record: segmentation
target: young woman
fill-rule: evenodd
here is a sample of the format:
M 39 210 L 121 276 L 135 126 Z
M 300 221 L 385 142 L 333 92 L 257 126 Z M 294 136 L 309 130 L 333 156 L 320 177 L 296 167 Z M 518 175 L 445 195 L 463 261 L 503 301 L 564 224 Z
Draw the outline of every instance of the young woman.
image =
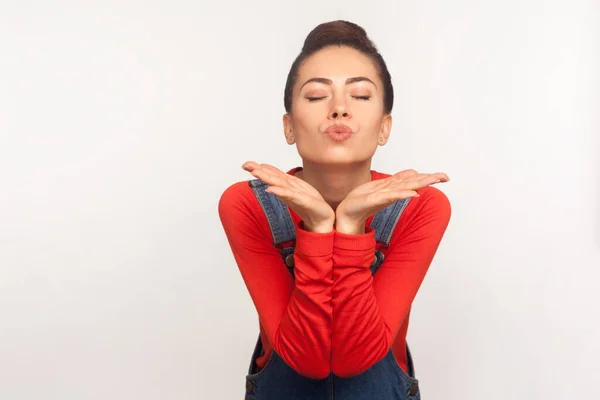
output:
M 361 27 L 345 20 L 320 24 L 306 38 L 302 51 L 293 64 L 285 87 L 283 125 L 287 144 L 296 144 L 303 165 L 284 172 L 271 165 L 248 161 L 242 167 L 254 177 L 227 187 L 219 202 L 219 214 L 235 259 L 259 315 L 260 332 L 246 379 L 246 399 L 272 400 L 317 399 L 420 399 L 420 392 L 406 338 L 411 306 L 450 220 L 450 205 L 446 196 L 432 185 L 449 180 L 445 173 L 427 174 L 408 169 L 391 175 L 371 170 L 371 161 L 377 147 L 385 145 L 389 137 L 392 123 L 393 87 L 385 62 Z

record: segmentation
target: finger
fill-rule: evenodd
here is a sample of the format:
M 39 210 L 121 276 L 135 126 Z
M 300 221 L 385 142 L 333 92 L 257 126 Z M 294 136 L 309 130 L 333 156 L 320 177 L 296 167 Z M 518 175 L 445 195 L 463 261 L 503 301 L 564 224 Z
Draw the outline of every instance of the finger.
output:
M 416 170 L 412 169 L 408 169 L 396 173 L 386 178 L 372 182 L 374 185 L 369 189 L 378 189 L 386 186 L 395 184 L 404 180 L 412 178 L 416 176 L 422 175 L 424 174 L 419 174 Z
M 277 186 L 270 185 L 264 190 L 268 193 L 271 193 L 283 199 L 289 199 L 292 195 L 292 190 L 288 188 L 285 188 Z
M 443 182 L 448 182 L 450 179 L 447 174 L 440 172 L 436 173 L 440 178 L 440 181 Z
M 413 169 L 408 169 L 399 172 L 393 175 L 392 176 L 393 180 L 402 180 L 418 175 L 417 171 Z
M 402 181 L 398 181 L 381 190 L 389 191 L 410 190 L 417 190 L 438 182 L 438 178 L 432 178 L 430 174 L 420 178 L 414 178 Z
M 242 168 L 247 171 L 250 172 L 257 170 L 263 170 L 269 174 L 269 175 L 273 175 L 275 176 L 284 174 L 285 173 L 281 171 L 275 167 L 271 165 L 267 164 L 259 164 L 253 161 L 248 161 L 242 165 Z
M 263 164 L 260 166 L 271 175 L 275 175 L 281 179 L 281 183 L 277 186 L 285 186 L 292 187 L 299 190 L 302 189 L 308 190 L 313 189 L 311 185 L 300 179 L 286 172 L 280 170 L 268 164 Z
M 406 180 L 415 180 L 432 177 L 436 177 L 440 182 L 445 182 L 449 181 L 449 177 L 445 173 L 439 172 L 433 174 L 425 173 L 416 173 L 410 174 L 405 171 L 401 171 L 401 172 L 395 175 L 395 180 L 399 181 Z
M 384 206 L 384 207 L 396 201 L 410 198 L 419 197 L 419 194 L 414 190 L 410 190 L 405 189 L 401 190 L 384 190 L 376 192 L 371 194 L 367 200 L 371 204 L 373 204 L 379 207 Z
M 442 182 L 443 177 L 436 174 L 431 174 L 421 178 L 413 180 L 408 180 L 404 182 L 401 186 L 402 188 L 407 189 L 415 190 L 419 189 L 435 184 Z
M 264 163 L 260 164 L 253 162 L 248 162 L 244 164 L 250 172 L 260 172 L 261 175 L 267 179 L 271 177 L 279 177 L 280 179 L 285 178 L 285 173 L 273 166 L 269 164 Z
M 428 182 L 432 182 L 429 184 L 432 184 L 449 181 L 449 177 L 444 173 L 438 172 L 439 173 L 430 174 L 426 177 L 421 178 Z
M 273 175 L 277 176 L 277 175 L 281 176 L 282 175 L 286 175 L 286 173 L 275 167 L 269 164 L 263 163 L 264 164 L 260 164 L 260 168 L 262 168 L 270 174 Z
M 316 192 L 316 189 L 301 179 L 280 170 L 272 165 L 264 163 L 262 164 L 252 163 L 248 163 L 248 167 L 254 168 L 249 172 L 256 172 L 252 174 L 264 182 L 273 185 L 283 187 L 293 187 L 293 188 L 307 193 Z
M 406 170 L 396 174 L 383 179 L 368 182 L 366 185 L 361 186 L 361 190 L 356 191 L 356 188 L 354 193 L 372 193 L 386 188 L 390 188 L 399 184 L 403 182 L 402 175 L 405 179 L 410 176 L 414 176 L 415 170 Z M 425 174 L 417 174 L 418 175 L 427 175 Z
M 430 174 L 422 173 L 416 173 L 405 177 L 405 179 L 395 178 L 390 180 L 386 187 L 389 188 L 408 187 L 413 188 L 416 182 L 420 181 L 421 179 L 426 178 L 430 176 Z
M 242 169 L 243 169 L 249 172 L 259 167 L 259 164 L 253 161 L 247 161 L 242 165 Z
M 251 171 L 251 174 L 265 183 L 275 186 L 283 187 L 288 186 L 283 178 L 277 174 L 267 172 L 264 168 L 260 167 L 255 169 Z
M 305 195 L 303 193 L 291 188 L 287 188 L 276 186 L 269 186 L 265 191 L 269 193 L 275 194 L 283 203 L 289 206 L 295 205 L 301 207 L 306 207 L 310 203 L 310 199 Z
M 278 186 L 285 187 L 292 187 L 296 189 L 304 188 L 305 190 L 309 190 L 312 186 L 288 173 L 285 172 L 271 165 L 267 164 L 262 164 L 258 167 L 269 175 L 274 178 L 273 183 Z
M 449 179 L 448 175 L 442 172 L 436 172 L 438 173 L 428 174 L 426 175 L 437 178 L 440 182 L 445 182 L 449 181 Z

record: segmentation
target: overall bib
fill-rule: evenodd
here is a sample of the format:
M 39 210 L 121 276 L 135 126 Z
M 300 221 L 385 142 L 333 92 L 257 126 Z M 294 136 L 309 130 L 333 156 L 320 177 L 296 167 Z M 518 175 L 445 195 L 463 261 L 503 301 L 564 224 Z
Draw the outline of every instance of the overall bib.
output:
M 246 400 L 329 400 L 333 399 L 348 400 L 420 400 L 420 392 L 411 354 L 407 344 L 408 374 L 398 364 L 391 348 L 383 358 L 361 374 L 350 378 L 344 378 L 331 374 L 323 379 L 312 379 L 299 374 L 285 363 L 283 359 L 274 351 L 262 370 L 257 372 L 256 359 L 264 353 L 262 341 L 259 335 L 251 360 L 246 379 Z M 283 243 L 295 241 L 295 227 L 288 208 L 276 195 L 265 192 L 268 185 L 259 179 L 252 179 L 249 183 L 267 218 L 271 231 L 274 245 L 279 248 L 283 259 L 290 273 L 294 276 L 294 246 L 282 247 Z M 410 199 L 398 201 L 376 213 L 370 225 L 374 229 L 377 243 L 388 246 L 395 227 Z M 384 261 L 384 254 L 377 248 L 375 252 L 371 271 L 374 275 Z

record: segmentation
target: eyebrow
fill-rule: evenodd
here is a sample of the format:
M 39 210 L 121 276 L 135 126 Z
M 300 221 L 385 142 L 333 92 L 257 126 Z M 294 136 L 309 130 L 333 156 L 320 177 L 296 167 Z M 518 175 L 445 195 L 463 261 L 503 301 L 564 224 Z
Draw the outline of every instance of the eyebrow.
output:
M 373 81 L 368 78 L 363 76 L 358 76 L 360 77 L 354 77 L 346 79 L 345 84 L 349 84 L 362 81 L 367 81 L 371 83 L 377 88 L 377 86 Z M 333 81 L 329 79 L 320 77 L 315 77 L 308 80 L 302 85 L 300 89 L 310 82 L 317 82 L 325 84 L 330 85 L 334 82 Z

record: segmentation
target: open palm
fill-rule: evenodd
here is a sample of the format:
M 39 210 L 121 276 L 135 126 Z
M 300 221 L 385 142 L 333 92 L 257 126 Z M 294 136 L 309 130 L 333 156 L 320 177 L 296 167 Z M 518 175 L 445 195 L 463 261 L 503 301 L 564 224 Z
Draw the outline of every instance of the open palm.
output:
M 319 230 L 318 225 L 332 225 L 335 218 L 335 214 L 333 210 L 316 189 L 306 182 L 290 174 L 284 172 L 269 164 L 259 164 L 253 161 L 247 161 L 242 168 L 269 185 L 266 191 L 275 195 L 285 204 L 299 215 L 304 222 L 306 228 L 313 230 Z M 324 231 L 328 231 L 328 226 Z
M 336 219 L 341 217 L 357 221 L 366 221 L 369 216 L 397 201 L 403 199 L 418 197 L 417 190 L 436 183 L 445 182 L 449 180 L 448 176 L 444 173 L 439 172 L 433 174 L 419 173 L 411 168 L 397 173 L 387 178 L 371 181 L 361 185 L 352 190 L 348 195 L 338 206 L 336 210 Z

